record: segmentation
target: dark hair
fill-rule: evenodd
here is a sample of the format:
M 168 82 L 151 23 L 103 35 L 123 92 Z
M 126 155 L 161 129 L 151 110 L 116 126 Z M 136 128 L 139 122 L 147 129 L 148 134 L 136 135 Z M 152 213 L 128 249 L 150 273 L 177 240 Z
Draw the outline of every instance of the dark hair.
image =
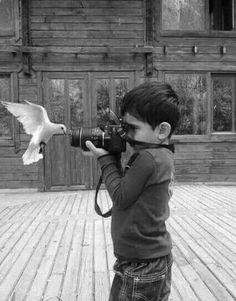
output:
M 127 113 L 131 114 L 136 118 L 145 122 L 149 123 L 153 129 L 161 123 L 164 122 L 168 122 L 171 126 L 171 135 L 176 128 L 178 124 L 180 118 L 180 114 L 178 106 L 178 98 L 170 85 L 166 83 L 156 82 L 148 82 L 140 85 L 136 87 L 127 93 L 125 95 L 121 103 L 121 115 L 123 116 Z

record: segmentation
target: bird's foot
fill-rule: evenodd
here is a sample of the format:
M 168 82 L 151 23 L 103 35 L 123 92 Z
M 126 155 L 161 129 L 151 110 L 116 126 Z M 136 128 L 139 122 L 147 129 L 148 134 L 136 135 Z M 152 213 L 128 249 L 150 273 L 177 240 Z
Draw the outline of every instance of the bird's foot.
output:
M 42 142 L 41 141 L 40 146 L 39 153 L 41 154 L 42 153 L 44 148 L 46 145 L 46 143 Z

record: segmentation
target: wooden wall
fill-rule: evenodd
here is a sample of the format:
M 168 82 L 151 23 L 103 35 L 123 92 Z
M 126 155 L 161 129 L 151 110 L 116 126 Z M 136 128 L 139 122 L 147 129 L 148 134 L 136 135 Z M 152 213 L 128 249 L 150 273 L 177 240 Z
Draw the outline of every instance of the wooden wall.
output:
M 31 45 L 38 47 L 47 47 L 53 50 L 46 53 L 37 53 L 33 55 L 33 69 L 53 71 L 51 70 L 75 71 L 90 70 L 94 71 L 103 70 L 106 65 L 106 70 L 123 69 L 130 69 L 137 68 L 138 60 L 140 65 L 140 60 L 136 54 L 134 63 L 133 54 L 126 50 L 130 47 L 134 47 L 143 46 L 145 42 L 145 10 L 144 1 L 140 0 L 134 1 L 73 1 L 38 1 L 35 0 L 31 2 Z M 118 51 L 113 52 L 113 47 L 124 47 L 122 54 Z
M 144 45 L 144 39 L 143 30 L 144 22 L 144 8 L 143 1 L 139 0 L 133 1 L 93 1 L 89 0 L 83 1 L 67 1 L 55 0 L 49 1 L 33 0 L 31 7 L 31 32 L 32 44 L 36 46 L 96 46 L 123 46 Z
M 176 178 L 177 182 L 218 182 L 231 183 L 236 182 L 236 143 L 235 139 L 223 139 L 216 139 L 212 138 L 207 141 L 197 141 L 192 140 L 192 142 L 176 142 L 176 151 L 175 160 Z
M 0 73 L 14 73 L 12 92 L 12 101 L 21 102 L 26 99 L 43 105 L 43 73 L 48 72 L 122 72 L 133 72 L 140 79 L 148 80 L 163 79 L 163 74 L 167 71 L 236 72 L 236 40 L 227 36 L 211 37 L 197 35 L 194 37 L 162 34 L 158 28 L 159 7 L 154 5 L 159 1 L 147 0 L 108 0 L 21 0 L 18 7 L 19 15 L 19 32 L 16 39 L 0 38 Z M 203 182 L 236 182 L 236 135 L 209 135 L 205 137 L 173 137 L 176 144 L 176 179 L 180 182 L 188 181 Z M 43 161 L 29 166 L 23 166 L 21 157 L 25 150 L 30 138 L 15 126 L 17 134 L 9 142 L 0 141 L 0 188 L 42 188 L 44 184 L 44 176 Z M 222 46 L 226 49 L 224 54 Z
M 18 4 L 19 17 L 18 24 L 19 32 L 16 38 L 0 38 L 0 72 L 15 72 L 11 100 L 15 102 L 22 102 L 26 99 L 36 103 L 43 104 L 43 73 L 50 71 L 72 72 L 121 71 L 144 70 L 144 52 L 139 48 L 145 46 L 145 1 L 141 0 L 127 1 L 99 0 L 93 1 L 89 0 L 83 1 L 74 0 L 70 1 L 28 0 L 11 0 Z M 26 149 L 30 138 L 20 129 L 14 127 L 14 131 L 18 134 L 13 136 L 11 141 L 0 141 L 0 188 L 41 188 L 45 186 L 44 162 L 36 163 L 29 166 L 23 166 L 21 157 Z

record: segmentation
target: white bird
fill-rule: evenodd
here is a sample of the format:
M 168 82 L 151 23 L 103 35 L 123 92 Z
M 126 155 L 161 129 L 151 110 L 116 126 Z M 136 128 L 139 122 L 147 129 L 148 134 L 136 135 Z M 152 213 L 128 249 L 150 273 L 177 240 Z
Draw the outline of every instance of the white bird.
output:
M 41 106 L 30 102 L 25 100 L 26 104 L 15 103 L 0 101 L 22 124 L 24 129 L 27 134 L 32 135 L 30 142 L 26 151 L 22 157 L 24 165 L 28 165 L 38 161 L 43 158 L 42 150 L 44 145 L 45 146 L 52 136 L 56 134 L 66 134 L 66 128 L 64 124 L 58 124 L 50 122 L 46 110 Z

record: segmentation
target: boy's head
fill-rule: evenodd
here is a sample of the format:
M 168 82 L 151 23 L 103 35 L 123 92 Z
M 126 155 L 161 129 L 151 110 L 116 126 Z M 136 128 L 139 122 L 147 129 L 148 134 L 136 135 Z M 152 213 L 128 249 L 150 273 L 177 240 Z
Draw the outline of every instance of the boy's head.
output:
M 164 129 L 168 128 L 168 139 L 176 128 L 178 124 L 180 117 L 180 113 L 178 107 L 178 98 L 177 96 L 169 84 L 165 83 L 157 82 L 148 82 L 140 85 L 136 87 L 127 93 L 124 97 L 121 104 L 121 112 L 122 116 L 133 116 L 138 120 L 145 123 L 149 124 L 153 131 L 159 126 Z

